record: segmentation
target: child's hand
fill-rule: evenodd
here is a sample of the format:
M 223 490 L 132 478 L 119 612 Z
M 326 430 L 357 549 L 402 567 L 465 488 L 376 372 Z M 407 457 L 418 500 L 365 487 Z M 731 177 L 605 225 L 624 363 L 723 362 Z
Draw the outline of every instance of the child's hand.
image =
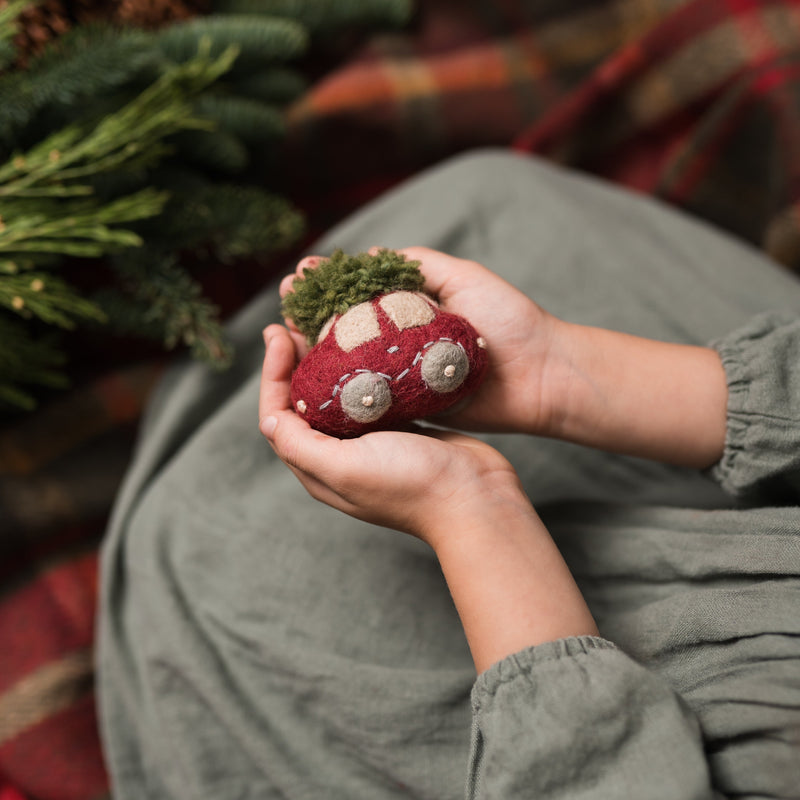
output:
M 514 470 L 505 458 L 489 446 L 470 437 L 448 432 L 373 432 L 356 439 L 340 440 L 315 431 L 291 409 L 290 380 L 296 359 L 296 338 L 280 325 L 270 325 L 265 331 L 266 352 L 262 376 L 259 412 L 261 430 L 277 454 L 289 466 L 314 498 L 360 519 L 413 534 L 437 548 L 440 538 L 452 532 L 465 533 L 469 528 L 492 519 L 500 506 L 525 514 L 532 512 Z
M 424 247 L 411 247 L 399 250 L 411 260 L 418 260 L 426 280 L 426 289 L 438 299 L 443 308 L 466 318 L 487 341 L 489 364 L 487 375 L 474 395 L 458 410 L 443 416 L 441 420 L 449 426 L 471 430 L 524 432 L 546 434 L 552 413 L 547 368 L 558 340 L 557 329 L 560 321 L 546 312 L 520 291 L 479 263 L 458 258 Z
M 560 321 L 548 314 L 521 292 L 478 263 L 457 258 L 427 248 L 413 247 L 397 251 L 418 262 L 426 279 L 426 289 L 439 300 L 443 308 L 467 319 L 488 342 L 489 370 L 477 392 L 456 410 L 447 412 L 440 420 L 448 426 L 472 430 L 514 431 L 546 434 L 557 403 L 549 400 L 553 393 L 545 379 L 549 354 L 558 338 L 555 331 Z M 323 258 L 311 256 L 300 261 L 294 274 L 286 276 L 281 283 L 280 292 L 282 297 L 292 290 L 292 281 L 307 268 L 313 269 Z M 291 322 L 286 321 L 300 358 L 309 350 L 304 338 Z
M 461 620 L 478 672 L 510 654 L 530 646 L 568 636 L 597 635 L 596 625 L 562 557 L 525 495 L 511 465 L 493 448 L 472 438 L 449 432 L 375 432 L 344 441 L 316 432 L 290 406 L 290 378 L 298 353 L 291 333 L 278 324 L 265 329 L 266 354 L 263 368 L 259 409 L 261 432 L 314 498 L 362 520 L 407 532 L 427 542 L 434 549 Z

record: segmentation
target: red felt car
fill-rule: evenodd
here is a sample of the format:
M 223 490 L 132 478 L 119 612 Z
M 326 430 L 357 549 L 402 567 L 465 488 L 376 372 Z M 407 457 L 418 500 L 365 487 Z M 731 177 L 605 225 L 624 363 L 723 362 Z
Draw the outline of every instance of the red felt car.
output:
M 299 365 L 292 379 L 292 400 L 295 408 L 314 428 L 339 436 L 353 436 L 372 430 L 397 427 L 399 423 L 440 413 L 476 389 L 487 367 L 486 343 L 466 320 L 443 310 L 426 294 L 397 290 L 352 307 L 345 314 L 332 316 L 320 332 L 317 343 Z

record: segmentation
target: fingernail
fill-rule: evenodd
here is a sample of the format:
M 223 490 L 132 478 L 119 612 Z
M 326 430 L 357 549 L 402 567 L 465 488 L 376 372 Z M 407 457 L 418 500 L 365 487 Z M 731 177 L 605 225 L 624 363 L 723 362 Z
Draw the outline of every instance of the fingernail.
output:
M 272 439 L 275 430 L 277 425 L 277 419 L 273 416 L 267 416 L 260 421 L 260 429 L 263 435 L 268 439 Z

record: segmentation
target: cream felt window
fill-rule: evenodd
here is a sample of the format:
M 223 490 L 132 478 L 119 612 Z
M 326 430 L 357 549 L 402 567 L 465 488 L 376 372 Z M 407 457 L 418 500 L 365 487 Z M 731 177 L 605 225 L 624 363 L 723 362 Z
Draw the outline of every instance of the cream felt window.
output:
M 398 291 L 386 295 L 380 299 L 379 304 L 383 310 L 399 330 L 425 325 L 433 321 L 435 314 L 434 308 L 417 293 Z
M 365 302 L 352 307 L 339 319 L 334 328 L 336 342 L 343 351 L 349 352 L 358 346 L 379 337 L 380 329 L 376 312 L 371 303 Z
M 327 337 L 335 322 L 338 316 L 333 314 L 323 326 L 318 335 L 317 339 L 317 343 L 321 342 Z

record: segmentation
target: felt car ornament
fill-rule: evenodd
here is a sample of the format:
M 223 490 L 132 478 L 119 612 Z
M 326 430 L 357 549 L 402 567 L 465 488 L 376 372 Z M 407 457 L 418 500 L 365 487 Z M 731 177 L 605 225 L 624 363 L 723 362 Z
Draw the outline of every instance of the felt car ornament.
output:
M 338 250 L 314 269 L 307 268 L 293 282 L 292 291 L 284 297 L 283 312 L 306 337 L 311 349 L 297 366 L 291 381 L 291 397 L 295 410 L 315 429 L 344 439 L 371 431 L 401 427 L 403 423 L 441 413 L 474 391 L 484 376 L 488 364 L 485 341 L 465 318 L 443 310 L 432 296 L 422 291 L 424 280 L 417 261 L 410 261 L 394 251 L 382 250 L 373 255 L 364 253 L 352 256 Z

